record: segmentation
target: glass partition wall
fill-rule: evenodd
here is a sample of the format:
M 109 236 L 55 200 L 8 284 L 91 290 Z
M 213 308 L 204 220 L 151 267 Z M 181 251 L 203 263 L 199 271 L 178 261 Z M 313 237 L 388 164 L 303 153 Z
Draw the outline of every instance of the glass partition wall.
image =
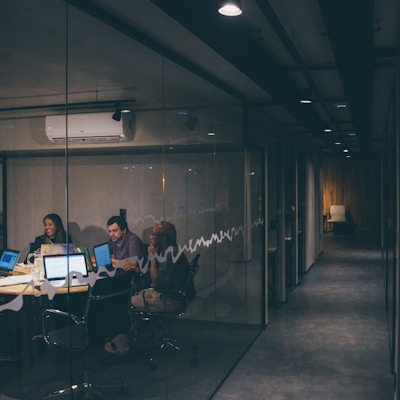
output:
M 43 234 L 43 217 L 50 212 L 60 215 L 73 245 L 88 252 L 90 265 L 94 246 L 108 241 L 107 219 L 115 215 L 125 215 L 129 229 L 148 245 L 153 226 L 161 221 L 169 221 L 176 227 L 178 247 L 190 261 L 198 253 L 200 267 L 194 279 L 197 293 L 182 317 L 162 316 L 144 327 L 147 343 L 168 337 L 180 350 L 167 346 L 161 350 L 159 344 L 134 348 L 123 357 L 105 352 L 104 345 L 116 326 L 112 310 L 117 314 L 122 303 L 92 303 L 87 320 L 89 343 L 80 351 L 75 351 L 70 329 L 66 331 L 70 342 L 66 348 L 48 345 L 42 339 L 43 309 L 54 308 L 82 317 L 90 288 L 96 289 L 99 282 L 108 279 L 92 273 L 85 290 L 67 284 L 64 290 L 52 289 L 46 279 L 1 289 L 2 376 L 0 394 L 16 399 L 38 399 L 55 390 L 81 383 L 86 369 L 94 383 L 126 383 L 130 399 L 175 398 L 208 399 L 261 330 L 265 296 L 263 264 L 264 254 L 263 151 L 244 147 L 244 104 L 163 56 L 137 42 L 126 28 L 123 33 L 61 1 L 39 1 L 34 6 L 46 9 L 40 22 L 28 19 L 30 1 L 20 1 L 10 6 L 10 13 L 26 6 L 26 27 L 37 26 L 17 51 L 32 60 L 26 68 L 37 82 L 36 109 L 23 110 L 23 102 L 31 93 L 18 93 L 20 110 L 1 118 L 0 146 L 7 154 L 7 184 L 5 188 L 7 224 L 7 246 L 21 250 L 20 262 L 24 262 L 31 243 L 36 236 Z M 127 141 L 101 140 L 71 140 L 75 135 L 74 114 L 87 114 L 88 126 L 97 126 L 102 112 L 110 112 L 110 117 L 123 99 L 130 105 L 132 135 Z M 47 135 L 46 119 L 48 115 L 63 115 L 66 128 L 64 137 L 54 142 Z M 51 59 L 54 66 L 46 76 L 42 75 L 41 64 Z M 57 41 L 58 54 L 50 53 L 51 41 Z M 18 270 L 29 273 L 31 266 L 18 264 Z M 124 398 L 122 392 L 111 392 L 115 398 Z M 128 304 L 123 303 L 124 313 L 128 314 Z M 2 28 L 13 30 L 12 23 Z M 61 110 L 54 105 L 64 104 Z

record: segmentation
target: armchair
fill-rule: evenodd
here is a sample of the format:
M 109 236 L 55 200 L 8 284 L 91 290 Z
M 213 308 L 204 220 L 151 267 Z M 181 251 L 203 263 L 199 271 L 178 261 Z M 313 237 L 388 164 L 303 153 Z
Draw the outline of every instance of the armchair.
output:
M 169 322 L 174 319 L 182 317 L 186 312 L 189 306 L 190 302 L 194 299 L 196 292 L 194 284 L 194 278 L 199 269 L 198 261 L 200 256 L 198 253 L 188 264 L 189 268 L 186 282 L 183 290 L 171 293 L 167 292 L 163 293 L 167 299 L 170 295 L 175 299 L 179 299 L 181 307 L 172 311 L 168 310 L 167 305 L 163 311 L 138 310 L 130 305 L 130 313 L 132 329 L 136 329 L 137 339 L 139 343 L 134 344 L 134 348 L 138 347 L 141 349 L 155 345 L 161 350 L 173 349 L 177 351 L 181 350 L 181 346 L 176 339 L 169 335 Z M 144 343 L 143 332 L 145 323 L 155 323 L 162 324 L 161 332 L 163 332 L 162 336 L 148 342 Z M 153 356 L 149 356 L 148 363 L 151 369 L 157 368 Z M 197 364 L 197 357 L 193 356 L 189 362 L 193 365 Z M 143 298 L 145 301 L 145 292 L 155 290 L 151 288 L 148 288 L 143 290 Z M 197 345 L 191 345 L 191 350 L 195 352 L 197 349 Z
M 331 205 L 329 215 L 327 219 L 327 222 L 333 224 L 333 228 L 332 231 L 335 232 L 336 230 L 336 224 L 343 224 L 346 231 L 346 209 L 344 205 Z
M 60 397 L 77 393 L 77 398 L 88 398 L 90 394 L 100 399 L 109 400 L 113 398 L 109 395 L 108 391 L 112 389 L 116 389 L 122 394 L 127 394 L 127 383 L 97 384 L 93 383 L 89 377 L 89 357 L 88 353 L 89 341 L 89 332 L 88 315 L 91 302 L 101 300 L 101 297 L 93 294 L 93 287 L 89 287 L 85 308 L 82 316 L 78 316 L 65 311 L 51 308 L 44 310 L 42 314 L 42 334 L 39 336 L 50 346 L 56 346 L 74 352 L 85 352 L 85 366 L 83 376 L 82 383 L 78 384 L 73 384 L 69 387 L 57 390 L 46 396 L 44 399 L 51 399 Z M 100 390 L 107 390 L 107 395 L 103 394 Z

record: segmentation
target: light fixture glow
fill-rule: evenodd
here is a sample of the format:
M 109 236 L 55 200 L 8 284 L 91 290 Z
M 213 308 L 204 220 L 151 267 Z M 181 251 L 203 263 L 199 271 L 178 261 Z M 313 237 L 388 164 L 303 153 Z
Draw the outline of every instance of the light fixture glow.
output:
M 336 103 L 336 108 L 341 109 L 341 108 L 343 109 L 347 108 L 347 104 L 343 103 L 338 103 L 337 105 Z
M 309 87 L 302 92 L 299 102 L 303 104 L 311 104 L 313 100 L 312 99 L 312 91 Z
M 211 136 L 215 136 L 215 132 L 208 132 L 208 134 L 206 135 Z
M 242 14 L 242 11 L 240 1 L 236 0 L 231 0 L 229 1 L 225 1 L 220 4 L 218 11 L 221 15 L 233 17 L 231 16 L 238 16 Z
M 325 127 L 324 132 L 327 132 L 328 133 L 333 131 L 334 130 L 330 128 L 326 128 Z
M 350 151 L 348 149 L 344 149 L 343 151 L 344 153 L 348 153 Z

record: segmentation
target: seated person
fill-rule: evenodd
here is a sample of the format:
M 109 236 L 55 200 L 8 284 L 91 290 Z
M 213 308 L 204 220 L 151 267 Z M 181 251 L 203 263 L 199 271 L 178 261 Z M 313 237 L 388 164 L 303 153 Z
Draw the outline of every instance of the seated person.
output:
M 34 241 L 30 245 L 29 253 L 33 253 L 37 250 L 40 249 L 42 244 L 52 244 L 67 243 L 67 236 L 63 224 L 61 217 L 57 214 L 51 213 L 46 215 L 43 219 L 44 233 L 41 235 L 36 237 Z M 72 243 L 71 239 L 68 235 L 68 242 Z M 27 264 L 27 259 L 25 259 L 24 263 Z
M 126 220 L 120 216 L 112 216 L 107 222 L 107 227 L 109 235 L 109 241 L 108 241 L 113 260 L 113 265 L 115 266 L 117 261 L 127 259 L 135 256 L 141 259 L 145 257 L 144 245 L 139 237 L 134 233 L 129 230 Z M 123 267 L 124 271 L 132 271 L 140 272 L 137 261 L 136 263 L 132 263 L 127 260 Z
M 102 279 L 97 281 L 94 290 L 95 294 L 102 295 L 116 294 L 115 296 L 101 302 L 102 303 L 98 310 L 94 306 L 92 313 L 92 324 L 110 319 L 112 319 L 113 323 L 102 324 L 101 328 L 93 329 L 100 337 L 107 340 L 119 332 L 129 330 L 129 318 L 127 308 L 132 280 L 139 287 L 148 287 L 150 283 L 149 278 L 141 273 L 137 262 L 131 262 L 127 259 L 122 268 L 118 268 L 114 277 L 110 279 Z M 142 241 L 137 235 L 129 230 L 126 220 L 120 216 L 111 216 L 107 222 L 107 227 L 109 235 L 109 239 L 108 243 L 112 257 L 113 266 L 116 267 L 117 261 L 135 257 L 142 260 L 146 255 Z
M 175 263 L 172 259 L 177 256 L 179 249 L 177 243 L 177 235 L 175 227 L 172 223 L 162 221 L 154 226 L 150 238 L 150 244 L 148 248 L 150 268 L 151 285 L 154 290 L 141 290 L 131 298 L 131 303 L 134 308 L 138 310 L 149 311 L 179 311 L 182 307 L 181 300 L 177 296 L 177 292 L 184 290 L 189 270 L 188 267 L 188 260 L 183 252 Z
M 183 252 L 175 262 L 173 262 L 179 251 L 177 243 L 177 235 L 175 227 L 172 223 L 162 221 L 154 226 L 150 238 L 150 244 L 148 248 L 150 268 L 151 284 L 151 289 L 143 289 L 134 294 L 131 298 L 131 303 L 134 308 L 139 311 L 180 311 L 182 308 L 182 301 L 177 294 L 178 291 L 184 290 L 189 271 L 188 260 Z M 129 347 L 130 335 L 138 335 L 138 321 L 132 321 L 132 326 L 128 333 L 119 334 L 107 343 L 104 348 L 109 353 L 120 355 L 126 355 L 129 351 Z

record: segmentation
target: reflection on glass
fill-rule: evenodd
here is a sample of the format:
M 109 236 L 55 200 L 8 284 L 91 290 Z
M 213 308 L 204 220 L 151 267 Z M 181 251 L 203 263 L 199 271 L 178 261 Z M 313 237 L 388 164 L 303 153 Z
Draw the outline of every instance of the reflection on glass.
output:
M 31 1 L 22 1 L 25 7 L 10 6 L 9 13 L 23 12 L 22 36 L 26 38 L 14 54 L 24 54 L 24 59 L 17 60 L 26 70 L 40 96 L 32 100 L 32 109 L 22 116 L 22 111 L 7 116 L 9 124 L 0 137 L 0 148 L 14 154 L 7 161 L 7 240 L 10 247 L 29 253 L 27 246 L 43 227 L 41 217 L 50 212 L 62 215 L 67 233 L 75 246 L 87 249 L 89 258 L 93 256 L 93 246 L 109 241 L 106 221 L 112 215 L 125 214 L 130 229 L 148 245 L 151 228 L 160 220 L 171 221 L 177 229 L 179 250 L 190 260 L 200 253 L 200 267 L 195 277 L 196 295 L 182 318 L 165 316 L 142 332 L 149 339 L 171 336 L 183 344 L 181 350 L 130 353 L 128 357 L 103 359 L 105 343 L 109 342 L 106 311 L 127 313 L 129 298 L 125 292 L 122 309 L 111 299 L 90 305 L 88 329 L 91 350 L 89 360 L 96 367 L 91 372 L 115 381 L 126 381 L 134 399 L 155 397 L 208 399 L 261 329 L 263 246 L 263 162 L 260 151 L 243 147 L 243 105 L 226 93 L 134 40 L 129 34 L 124 34 L 73 7 L 69 8 L 67 26 L 65 2 L 43 1 L 34 3 L 43 12 L 36 14 L 37 20 L 29 18 L 32 8 Z M 86 359 L 72 352 L 71 346 L 58 358 L 51 346 L 40 347 L 31 339 L 42 332 L 42 311 L 50 308 L 83 315 L 88 291 L 73 287 L 55 288 L 45 281 L 40 288 L 35 279 L 29 283 L 12 287 L 0 286 L 3 301 L 0 307 L 2 320 L 3 349 L 20 360 L 19 368 L 5 377 L 0 393 L 22 400 L 41 398 L 67 381 L 74 382 L 81 378 Z M 100 112 L 95 103 L 111 116 L 115 111 L 115 104 L 103 109 L 107 100 L 135 99 L 132 111 L 135 123 L 132 140 L 122 141 L 75 142 L 70 140 L 50 141 L 46 134 L 46 115 L 75 115 L 77 104 L 90 102 L 92 109 L 78 111 L 95 117 Z M 102 279 L 114 279 L 90 273 L 88 286 L 95 288 Z M 153 370 L 148 372 L 148 355 L 157 354 Z M 14 32 L 14 24 L 4 24 L 5 37 Z M 43 75 L 43 62 L 53 63 L 47 76 Z M 61 111 L 53 105 L 67 104 Z M 111 38 L 115 45 L 111 47 L 105 44 Z M 155 349 L 160 350 L 160 343 L 154 343 Z

